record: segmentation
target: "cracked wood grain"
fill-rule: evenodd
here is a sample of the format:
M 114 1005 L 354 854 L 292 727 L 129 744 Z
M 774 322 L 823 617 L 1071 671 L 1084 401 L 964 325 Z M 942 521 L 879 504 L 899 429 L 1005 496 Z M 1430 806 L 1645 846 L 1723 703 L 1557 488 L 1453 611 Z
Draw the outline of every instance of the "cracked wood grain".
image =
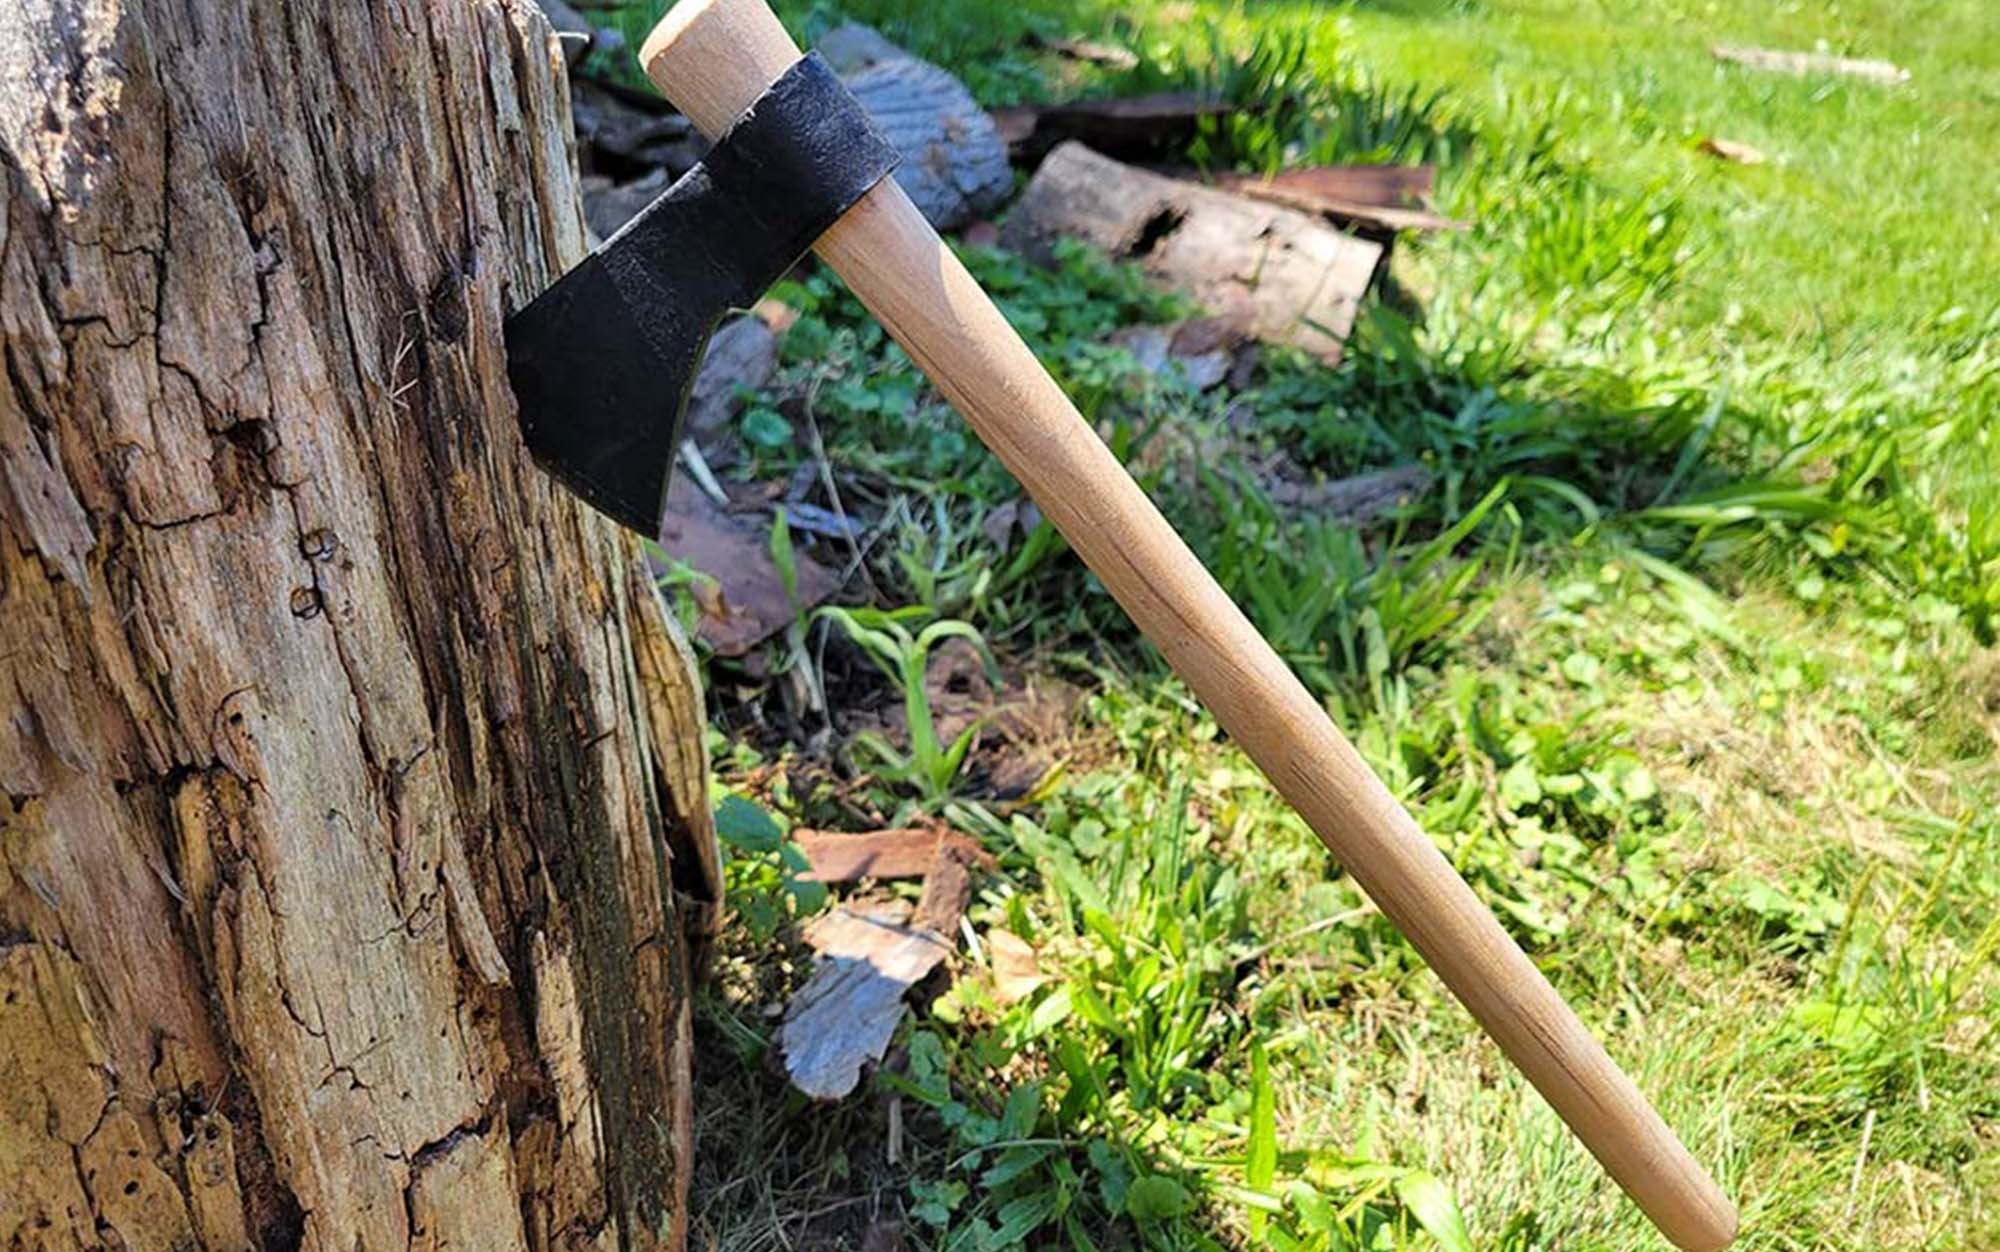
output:
M 678 1247 L 683 1237 L 690 1109 L 686 924 L 716 899 L 696 682 L 626 538 L 557 491 L 521 452 L 503 363 L 500 320 L 584 251 L 563 67 L 543 19 L 525 0 L 327 6 L 250 0 L 24 0 L 0 15 L 0 451 L 0 1246 L 209 1248 Z

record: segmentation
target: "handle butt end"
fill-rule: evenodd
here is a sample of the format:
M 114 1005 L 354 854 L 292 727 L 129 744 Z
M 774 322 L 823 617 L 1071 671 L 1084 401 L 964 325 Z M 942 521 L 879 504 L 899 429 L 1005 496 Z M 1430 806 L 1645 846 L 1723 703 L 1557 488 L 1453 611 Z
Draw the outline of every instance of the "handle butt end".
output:
M 721 134 L 802 54 L 765 0 L 678 0 L 648 36 L 640 50 L 640 65 L 655 86 L 711 140 Z

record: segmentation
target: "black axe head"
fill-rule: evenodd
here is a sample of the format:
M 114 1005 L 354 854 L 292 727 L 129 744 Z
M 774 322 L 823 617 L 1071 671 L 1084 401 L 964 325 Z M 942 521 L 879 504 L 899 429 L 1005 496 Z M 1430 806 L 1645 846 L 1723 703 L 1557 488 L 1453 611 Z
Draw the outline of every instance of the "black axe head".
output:
M 726 311 L 750 305 L 894 165 L 897 153 L 816 53 L 796 63 L 765 92 L 696 166 L 544 293 L 509 318 L 504 330 L 525 443 L 542 465 L 592 506 L 649 538 L 657 536 L 671 463 L 679 444 L 688 395 L 710 333 Z

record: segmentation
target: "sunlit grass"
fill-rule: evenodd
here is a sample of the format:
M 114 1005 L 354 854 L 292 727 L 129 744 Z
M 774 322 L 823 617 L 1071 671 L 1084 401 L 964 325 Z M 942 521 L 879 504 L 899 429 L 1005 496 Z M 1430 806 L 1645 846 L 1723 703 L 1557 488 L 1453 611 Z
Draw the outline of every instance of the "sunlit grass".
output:
M 1136 377 L 1110 329 L 1186 315 L 1130 272 L 1073 249 L 1049 272 L 982 248 L 966 258 L 1071 394 L 1481 894 L 1742 1204 L 1750 1249 L 2000 1247 L 2000 653 L 2000 246 L 1992 139 L 2000 130 L 2000 37 L 1979 3 L 1737 9 L 1668 3 L 1020 3 L 853 0 L 845 9 L 961 73 L 986 102 L 1188 86 L 1223 92 L 1246 110 L 1200 136 L 1186 160 L 1262 168 L 1295 161 L 1435 160 L 1442 206 L 1474 229 L 1402 245 L 1395 274 L 1413 300 L 1364 317 L 1340 371 L 1274 352 L 1232 414 L 1219 399 Z M 855 1243 L 865 1214 L 899 1222 L 909 1246 L 1638 1249 L 1664 1246 L 1043 526 L 999 546 L 986 525 L 1018 491 L 838 283 L 818 273 L 778 293 L 802 313 L 740 474 L 775 480 L 800 465 L 783 427 L 809 393 L 835 467 L 883 523 L 868 561 L 875 613 L 968 622 L 1008 666 L 1058 672 L 1090 689 L 1065 761 L 1023 802 L 986 802 L 966 789 L 956 741 L 725 744 L 724 787 L 775 812 L 729 851 L 734 927 L 705 1011 L 698 1235 L 730 1249 Z M 836 1108 L 802 1108 L 765 1069 L 770 1011 L 804 971 L 784 922 L 821 906 L 782 841 L 785 823 L 853 827 L 858 803 L 884 815 L 934 814 L 981 838 L 1002 863 L 980 889 L 954 990 L 919 1015 L 867 1092 Z M 1259 478 L 1273 453 L 1327 477 L 1421 463 L 1433 489 L 1361 533 L 1272 505 Z M 1811 46 L 1907 65 L 1907 86 L 1755 74 L 1711 61 L 1710 42 Z M 1076 67 L 1028 46 L 1028 32 L 1110 39 L 1141 55 L 1133 72 Z M 1035 949 L 1041 980 L 1014 999 L 992 977 L 995 930 Z M 906 724 L 928 726 L 920 648 L 887 647 Z M 1732 166 L 1695 150 L 1710 134 L 1757 145 L 1770 162 Z M 841 10 L 788 4 L 785 16 L 808 39 Z M 844 635 L 826 631 L 809 654 L 840 666 Z

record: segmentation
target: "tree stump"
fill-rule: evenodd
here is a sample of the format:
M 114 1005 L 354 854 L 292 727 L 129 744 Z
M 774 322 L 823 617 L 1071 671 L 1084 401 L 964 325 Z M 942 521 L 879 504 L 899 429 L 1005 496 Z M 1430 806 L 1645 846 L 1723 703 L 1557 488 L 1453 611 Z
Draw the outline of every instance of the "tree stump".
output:
M 691 1112 L 687 936 L 714 908 L 715 868 L 694 677 L 629 540 L 558 490 L 523 454 L 504 368 L 501 320 L 584 250 L 561 53 L 526 0 L 395 0 L 365 4 L 253 0 L 24 0 L 0 16 L 0 752 L 0 1247 L 265 1248 L 679 1248 L 683 1239 Z

